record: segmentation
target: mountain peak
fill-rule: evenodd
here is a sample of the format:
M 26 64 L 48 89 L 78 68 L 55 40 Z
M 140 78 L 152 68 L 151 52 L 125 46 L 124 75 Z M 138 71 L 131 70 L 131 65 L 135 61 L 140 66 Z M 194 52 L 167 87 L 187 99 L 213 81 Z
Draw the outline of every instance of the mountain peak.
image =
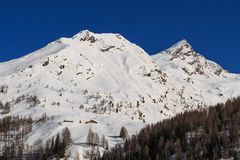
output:
M 96 34 L 92 32 L 86 29 L 87 30 L 83 30 L 78 33 L 75 35 L 74 34 L 74 38 L 76 36 L 83 36 Z
M 95 37 L 95 33 L 92 32 L 88 30 L 83 30 L 81 31 L 75 35 L 74 34 L 73 39 L 79 39 L 81 41 L 90 41 L 92 43 L 96 41 L 97 39 Z
M 193 56 L 195 57 L 200 55 L 198 54 L 194 51 L 192 47 L 187 41 L 187 40 L 184 39 L 180 41 L 172 46 L 168 49 L 165 51 L 168 53 L 174 56 L 174 57 L 185 56 Z
M 117 33 L 95 33 L 88 30 L 83 30 L 72 37 L 72 39 L 74 39 L 82 41 L 87 41 L 91 43 L 100 42 L 101 45 L 113 46 L 117 46 L 119 47 L 123 45 L 123 43 L 126 44 L 126 43 L 130 44 L 130 42 L 121 35 Z
M 155 56 L 155 59 L 161 59 L 162 55 L 164 57 L 169 57 L 166 59 L 168 59 L 174 64 L 175 64 L 181 68 L 188 75 L 203 75 L 207 77 L 211 77 L 213 75 L 217 75 L 218 76 L 222 74 L 220 73 L 226 72 L 222 67 L 215 63 L 206 59 L 205 57 L 198 53 L 194 51 L 194 50 L 190 44 L 184 39 L 173 45 L 169 48 L 162 52 L 161 52 Z
M 184 39 L 176 43 L 171 47 L 169 48 L 172 48 L 173 46 L 173 48 L 185 46 L 191 46 L 186 39 Z

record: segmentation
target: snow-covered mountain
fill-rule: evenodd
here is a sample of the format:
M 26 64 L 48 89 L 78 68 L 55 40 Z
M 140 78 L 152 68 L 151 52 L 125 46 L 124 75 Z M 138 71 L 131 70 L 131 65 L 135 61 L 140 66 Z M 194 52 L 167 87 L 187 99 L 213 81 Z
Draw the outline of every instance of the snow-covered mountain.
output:
M 62 38 L 51 43 L 45 47 L 21 58 L 6 62 L 0 64 L 0 100 L 4 104 L 9 102 L 11 107 L 9 114 L 0 114 L 0 117 L 11 115 L 31 116 L 35 119 L 40 117 L 46 113 L 49 118 L 46 122 L 34 125 L 33 131 L 28 136 L 28 143 L 33 144 L 38 138 L 43 138 L 43 140 L 50 138 L 66 126 L 71 130 L 73 139 L 73 144 L 71 148 L 74 157 L 77 151 L 82 152 L 88 148 L 84 145 L 86 140 L 87 132 L 90 127 L 101 135 L 103 134 L 108 137 L 110 146 L 122 141 L 114 136 L 118 135 L 122 126 L 126 127 L 131 135 L 147 124 L 156 122 L 169 117 L 186 110 L 197 109 L 221 102 L 240 95 L 240 75 L 229 73 L 215 63 L 206 59 L 202 56 L 194 51 L 190 45 L 184 40 L 178 43 L 167 50 L 153 56 L 146 53 L 143 49 L 127 40 L 122 36 L 118 34 L 96 34 L 86 30 L 77 34 L 71 38 Z M 84 124 L 92 119 L 97 123 L 91 124 Z M 63 122 L 64 120 L 73 121 L 72 123 Z
M 214 105 L 218 103 L 224 102 L 230 98 L 239 96 L 239 89 L 238 89 L 240 85 L 239 80 L 239 75 L 229 73 L 220 66 L 214 62 L 207 59 L 200 54 L 195 52 L 191 46 L 186 40 L 182 40 L 168 49 L 164 51 L 152 56 L 154 60 L 159 66 L 161 70 L 174 80 L 175 86 L 183 85 L 185 87 L 185 91 L 192 94 L 193 99 L 197 99 L 206 105 Z

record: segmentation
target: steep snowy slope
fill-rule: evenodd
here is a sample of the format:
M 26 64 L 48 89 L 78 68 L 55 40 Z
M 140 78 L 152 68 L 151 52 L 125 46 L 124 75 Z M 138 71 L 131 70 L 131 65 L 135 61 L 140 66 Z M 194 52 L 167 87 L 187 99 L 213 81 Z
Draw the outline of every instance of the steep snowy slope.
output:
M 168 49 L 158 54 L 151 56 L 154 60 L 159 66 L 162 71 L 167 73 L 168 76 L 175 81 L 175 86 L 181 85 L 185 86 L 185 90 L 191 93 L 193 98 L 199 98 L 204 104 L 209 105 L 213 105 L 217 103 L 221 103 L 232 97 L 237 97 L 240 93 L 240 75 L 234 74 L 229 73 L 216 63 L 206 59 L 206 58 L 199 54 L 195 52 L 191 46 L 186 40 L 183 40 Z
M 35 124 L 33 130 L 28 136 L 28 141 L 30 145 L 40 138 L 45 140 L 50 138 L 67 126 L 72 133 L 73 143 L 71 149 L 73 158 L 77 152 L 83 153 L 87 148 L 85 144 L 88 130 L 90 127 L 100 135 L 104 135 L 108 138 L 110 146 L 122 141 L 114 136 L 118 135 L 122 126 L 125 126 L 131 134 L 135 133 L 145 125 L 151 123 L 170 117 L 179 112 L 186 110 L 204 107 L 209 104 L 213 104 L 227 100 L 229 98 L 240 95 L 240 91 L 238 90 L 240 79 L 239 75 L 229 74 L 214 62 L 210 62 L 200 55 L 194 52 L 190 45 L 185 41 L 180 42 L 166 51 L 151 57 L 142 49 L 136 45 L 131 43 L 119 34 L 96 34 L 86 30 L 81 32 L 70 38 L 62 38 L 49 44 L 45 47 L 21 58 L 0 64 L 0 101 L 10 104 L 10 112 L 7 114 L 0 114 L 0 118 L 9 115 L 32 116 L 35 120 L 45 114 L 49 117 L 45 122 Z M 84 124 L 91 120 L 95 121 L 96 124 Z M 65 120 L 74 122 L 65 122 Z
M 46 139 L 50 138 L 67 125 L 72 132 L 75 145 L 73 148 L 81 147 L 86 140 L 87 131 L 92 125 L 92 129 L 98 131 L 100 135 L 104 134 L 109 137 L 110 145 L 116 143 L 116 139 L 110 137 L 119 134 L 120 129 L 124 124 L 129 130 L 130 134 L 134 133 L 147 123 L 151 123 L 173 115 L 175 113 L 183 110 L 182 106 L 188 105 L 185 101 L 180 93 L 170 82 L 166 76 L 152 60 L 150 56 L 139 47 L 131 43 L 119 34 L 97 34 L 87 31 L 83 31 L 71 38 L 62 38 L 49 44 L 45 47 L 24 57 L 0 64 L 0 100 L 5 104 L 10 102 L 10 111 L 7 115 L 32 116 L 35 120 L 46 113 L 49 118 L 46 122 L 36 125 L 28 139 L 31 146 L 40 137 Z M 97 125 L 85 124 L 89 120 L 97 121 Z M 74 123 L 64 123 L 64 120 L 69 120 Z M 6 115 L 1 114 L 1 118 Z
M 110 34 L 94 34 L 88 31 L 84 31 L 71 38 L 63 38 L 52 43 L 41 49 L 22 58 L 1 64 L 0 66 L 1 86 L 8 85 L 8 92 L 1 95 L 2 101 L 9 102 L 22 96 L 30 97 L 31 96 L 37 96 L 39 100 L 39 105 L 48 107 L 50 105 L 60 103 L 62 107 L 71 105 L 76 107 L 80 106 L 86 110 L 95 113 L 116 112 L 116 108 L 122 109 L 122 106 L 129 108 L 134 107 L 138 107 L 150 101 L 158 102 L 162 95 L 164 95 L 172 86 L 166 84 L 168 78 L 160 71 L 158 66 L 153 62 L 150 56 L 137 46 L 129 42 L 120 35 Z M 177 101 L 181 99 L 175 95 L 177 91 L 172 91 Z

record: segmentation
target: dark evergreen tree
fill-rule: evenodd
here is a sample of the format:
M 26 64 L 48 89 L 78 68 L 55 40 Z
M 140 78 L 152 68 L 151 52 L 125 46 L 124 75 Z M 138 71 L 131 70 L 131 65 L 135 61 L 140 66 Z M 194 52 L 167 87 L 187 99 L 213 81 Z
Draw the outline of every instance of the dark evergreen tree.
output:
M 58 154 L 59 153 L 60 145 L 60 134 L 58 133 L 55 140 L 54 151 L 55 154 Z
M 89 146 L 93 144 L 93 138 L 94 134 L 91 128 L 90 128 L 88 132 L 87 139 L 87 141 L 86 141 Z
M 120 133 L 120 137 L 124 139 L 128 139 L 129 137 L 127 129 L 123 126 L 122 127 Z

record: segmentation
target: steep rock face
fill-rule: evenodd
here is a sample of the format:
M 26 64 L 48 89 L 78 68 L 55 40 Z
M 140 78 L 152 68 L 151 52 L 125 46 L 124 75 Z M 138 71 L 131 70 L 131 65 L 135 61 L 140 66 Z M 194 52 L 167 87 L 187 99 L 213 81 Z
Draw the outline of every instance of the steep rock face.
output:
M 33 130 L 28 137 L 28 141 L 31 145 L 40 137 L 44 138 L 43 140 L 50 138 L 66 126 L 71 130 L 74 143 L 70 150 L 84 152 L 85 145 L 77 145 L 85 143 L 88 129 L 91 127 L 101 135 L 105 134 L 109 139 L 110 146 L 116 144 L 120 140 L 113 137 L 119 134 L 121 127 L 125 126 L 131 135 L 146 124 L 153 123 L 172 116 L 177 113 L 187 110 L 201 108 L 211 104 L 215 104 L 236 96 L 240 95 L 240 91 L 235 88 L 239 87 L 240 78 L 239 75 L 230 74 L 215 63 L 207 60 L 201 55 L 196 53 L 186 41 L 181 41 L 167 50 L 151 57 L 143 49 L 127 40 L 122 36 L 118 34 L 96 34 L 86 30 L 77 34 L 71 38 L 61 38 L 49 44 L 45 47 L 21 58 L 0 64 L 0 100 L 3 104 L 10 103 L 10 112 L 6 114 L 0 114 L 0 118 L 9 115 L 32 116 L 35 120 L 46 113 L 48 119 L 44 122 L 35 124 Z M 86 124 L 84 123 L 93 120 L 98 124 Z M 63 120 L 69 120 L 73 123 L 67 123 Z

